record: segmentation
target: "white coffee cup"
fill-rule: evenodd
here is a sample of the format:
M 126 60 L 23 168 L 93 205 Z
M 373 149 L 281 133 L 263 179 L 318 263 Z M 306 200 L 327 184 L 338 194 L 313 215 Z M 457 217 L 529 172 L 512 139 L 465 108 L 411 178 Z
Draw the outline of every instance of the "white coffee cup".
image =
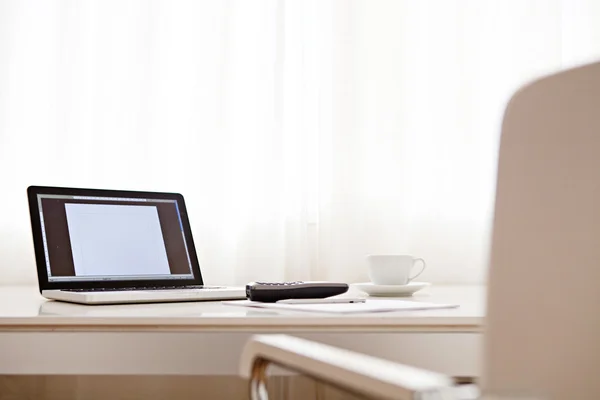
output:
M 374 284 L 381 285 L 405 285 L 420 275 L 426 269 L 426 262 L 421 258 L 415 258 L 409 255 L 370 255 L 367 257 L 369 277 Z M 418 273 L 411 275 L 412 268 L 419 262 L 423 265 Z

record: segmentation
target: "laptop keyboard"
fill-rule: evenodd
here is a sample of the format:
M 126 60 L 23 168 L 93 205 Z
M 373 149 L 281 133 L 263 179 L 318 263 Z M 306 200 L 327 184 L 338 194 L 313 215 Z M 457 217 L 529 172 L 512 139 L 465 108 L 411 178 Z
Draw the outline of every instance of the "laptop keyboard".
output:
M 159 290 L 177 290 L 200 289 L 212 289 L 223 288 L 216 286 L 193 285 L 191 286 L 163 286 L 141 287 L 114 288 L 97 288 L 75 289 L 61 289 L 62 291 L 77 292 L 99 292 L 122 291 L 136 291 Z

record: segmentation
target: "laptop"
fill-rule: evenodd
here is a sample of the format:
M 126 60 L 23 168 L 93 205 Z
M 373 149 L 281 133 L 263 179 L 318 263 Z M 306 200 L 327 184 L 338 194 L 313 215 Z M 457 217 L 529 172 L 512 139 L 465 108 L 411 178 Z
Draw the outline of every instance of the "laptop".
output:
M 184 200 L 182 194 L 130 191 L 32 186 L 27 189 L 40 293 L 44 298 L 84 304 L 111 304 L 239 299 L 246 298 L 245 287 L 205 286 L 201 274 Z

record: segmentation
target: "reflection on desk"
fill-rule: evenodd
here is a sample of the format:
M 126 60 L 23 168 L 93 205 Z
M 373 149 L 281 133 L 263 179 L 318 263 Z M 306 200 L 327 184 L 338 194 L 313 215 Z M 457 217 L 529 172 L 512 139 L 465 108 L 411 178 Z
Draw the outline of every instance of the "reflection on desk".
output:
M 101 317 L 113 317 L 118 316 L 123 318 L 155 317 L 159 314 L 167 315 L 170 317 L 218 317 L 222 318 L 241 317 L 246 317 L 249 313 L 245 310 L 230 310 L 230 312 L 211 311 L 209 310 L 199 309 L 196 302 L 177 303 L 174 308 L 172 303 L 141 304 L 107 305 L 95 306 L 75 304 L 57 301 L 43 301 L 39 307 L 38 316 L 84 317 L 96 318 Z

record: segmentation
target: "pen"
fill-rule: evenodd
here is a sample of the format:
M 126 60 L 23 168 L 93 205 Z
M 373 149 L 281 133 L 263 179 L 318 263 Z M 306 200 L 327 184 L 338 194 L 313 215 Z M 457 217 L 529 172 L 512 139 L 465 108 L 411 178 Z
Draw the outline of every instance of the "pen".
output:
M 275 303 L 282 304 L 324 304 L 347 303 L 365 303 L 365 298 L 318 298 L 316 299 L 290 299 L 280 300 Z

